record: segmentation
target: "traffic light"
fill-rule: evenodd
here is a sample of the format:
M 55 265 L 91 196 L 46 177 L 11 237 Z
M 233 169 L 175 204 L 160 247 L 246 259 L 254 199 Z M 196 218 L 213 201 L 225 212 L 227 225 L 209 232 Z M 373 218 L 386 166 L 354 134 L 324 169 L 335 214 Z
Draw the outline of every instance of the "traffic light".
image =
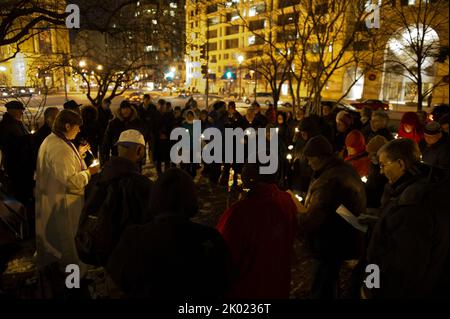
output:
M 201 45 L 200 48 L 200 59 L 205 59 L 205 61 L 207 57 L 206 56 L 206 45 Z
M 207 75 L 208 73 L 208 66 L 206 65 L 202 65 L 201 68 L 201 72 L 203 75 Z

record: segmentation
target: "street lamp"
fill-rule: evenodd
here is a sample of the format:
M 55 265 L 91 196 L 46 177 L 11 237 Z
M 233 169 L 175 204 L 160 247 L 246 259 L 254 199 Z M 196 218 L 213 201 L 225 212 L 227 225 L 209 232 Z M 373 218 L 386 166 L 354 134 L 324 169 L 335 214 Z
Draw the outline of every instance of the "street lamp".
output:
M 242 70 L 241 67 L 243 60 L 244 62 L 244 57 L 241 55 L 240 54 L 237 58 L 239 65 L 239 98 L 240 100 L 242 96 L 241 91 L 242 74 Z
M 82 59 L 79 63 L 79 65 L 82 69 L 83 68 L 86 66 L 86 62 L 83 60 Z
M 98 65 L 97 68 L 97 70 L 101 71 L 102 69 L 103 71 L 103 66 L 102 65 Z

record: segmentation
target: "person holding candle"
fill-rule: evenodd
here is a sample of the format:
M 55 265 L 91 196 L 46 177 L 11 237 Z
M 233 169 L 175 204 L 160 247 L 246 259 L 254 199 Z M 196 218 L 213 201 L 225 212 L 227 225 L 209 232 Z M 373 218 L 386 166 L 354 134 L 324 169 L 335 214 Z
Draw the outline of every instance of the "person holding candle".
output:
M 81 156 L 90 148 L 88 146 L 76 148 L 72 141 L 78 133 L 82 124 L 82 117 L 77 113 L 70 110 L 63 110 L 56 117 L 52 132 L 43 142 L 39 150 L 36 171 L 36 186 L 35 190 L 36 202 L 36 233 L 37 265 L 42 274 L 51 267 L 53 273 L 58 272 L 63 275 L 68 264 L 75 264 L 79 266 L 81 277 L 85 275 L 86 267 L 78 258 L 74 240 L 84 200 L 84 190 L 92 175 L 98 173 L 100 166 L 88 167 Z M 69 291 L 62 286 L 64 282 L 53 282 L 53 294 L 68 296 Z

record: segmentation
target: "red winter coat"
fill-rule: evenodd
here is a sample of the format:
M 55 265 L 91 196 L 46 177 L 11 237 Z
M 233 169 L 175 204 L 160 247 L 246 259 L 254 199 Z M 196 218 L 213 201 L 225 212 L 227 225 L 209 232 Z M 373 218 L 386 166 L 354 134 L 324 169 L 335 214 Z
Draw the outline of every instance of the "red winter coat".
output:
M 251 191 L 246 198 L 237 202 L 225 211 L 218 224 L 217 228 L 225 240 L 230 251 L 232 260 L 236 273 L 227 297 L 232 298 L 252 298 L 256 299 L 269 298 L 288 298 L 290 290 L 291 268 L 291 262 L 293 250 L 293 243 L 297 230 L 296 207 L 289 194 L 280 190 L 274 185 L 265 184 L 259 186 Z
M 344 160 L 351 164 L 360 177 L 366 176 L 367 177 L 369 173 L 369 170 L 371 162 L 366 152 L 365 152 L 354 155 L 348 156 Z

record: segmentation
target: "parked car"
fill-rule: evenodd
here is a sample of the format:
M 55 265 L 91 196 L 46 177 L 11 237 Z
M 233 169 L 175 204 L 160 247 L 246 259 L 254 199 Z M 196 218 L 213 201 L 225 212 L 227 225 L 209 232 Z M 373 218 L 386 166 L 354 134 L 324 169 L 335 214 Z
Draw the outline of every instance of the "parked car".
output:
M 273 98 L 272 93 L 264 92 L 259 92 L 261 93 L 256 93 L 256 101 L 261 105 L 266 105 L 273 104 L 274 102 Z M 251 95 L 245 96 L 241 99 L 247 104 L 251 104 L 254 100 L 255 102 L 255 95 L 253 94 Z M 289 102 L 280 97 L 278 102 L 278 106 L 282 106 L 289 107 L 293 105 Z
M 206 107 L 206 95 L 204 94 L 195 93 L 193 94 L 180 94 L 179 96 L 175 97 L 164 97 L 164 98 L 167 102 L 171 102 L 173 108 L 178 106 L 182 108 L 184 108 L 188 100 L 192 97 L 196 101 L 199 108 L 200 109 L 205 109 Z M 208 97 L 208 105 L 210 105 L 215 102 L 221 100 L 223 100 L 221 96 L 209 94 Z
M 132 103 L 136 104 L 140 104 L 142 101 L 143 96 L 144 92 L 135 91 L 137 92 L 132 92 L 125 95 L 124 94 L 124 99 L 129 101 Z
M 385 111 L 389 110 L 389 104 L 386 103 L 380 100 L 374 99 L 367 99 L 361 102 L 355 102 L 350 104 L 358 109 L 361 109 L 365 107 L 367 107 L 374 111 L 382 109 L 380 110 L 385 110 Z
M 26 97 L 32 97 L 32 96 L 35 92 L 35 88 L 27 87 L 15 86 L 13 87 L 0 87 L 0 97 L 3 98 L 7 98 Z

